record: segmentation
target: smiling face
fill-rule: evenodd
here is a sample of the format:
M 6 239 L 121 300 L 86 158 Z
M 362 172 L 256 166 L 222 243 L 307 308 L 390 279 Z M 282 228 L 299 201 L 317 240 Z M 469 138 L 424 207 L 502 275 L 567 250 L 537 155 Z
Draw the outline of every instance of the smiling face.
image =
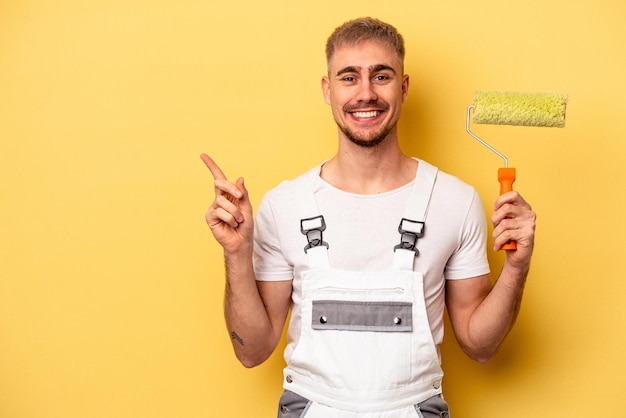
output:
M 339 44 L 328 64 L 328 75 L 322 79 L 322 88 L 326 102 L 330 105 L 341 136 L 360 146 L 373 147 L 381 143 L 392 134 L 395 135 L 402 105 L 407 96 L 409 80 L 407 75 L 403 75 L 403 65 L 392 46 L 385 42 L 374 40 L 366 40 L 353 44 Z

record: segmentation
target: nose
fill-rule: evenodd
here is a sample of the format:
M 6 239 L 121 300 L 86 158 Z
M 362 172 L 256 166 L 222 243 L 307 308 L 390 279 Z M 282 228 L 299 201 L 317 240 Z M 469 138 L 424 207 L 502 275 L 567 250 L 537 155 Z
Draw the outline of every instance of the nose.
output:
M 369 102 L 377 100 L 377 95 L 374 89 L 373 83 L 369 80 L 365 79 L 359 85 L 356 99 L 360 102 Z

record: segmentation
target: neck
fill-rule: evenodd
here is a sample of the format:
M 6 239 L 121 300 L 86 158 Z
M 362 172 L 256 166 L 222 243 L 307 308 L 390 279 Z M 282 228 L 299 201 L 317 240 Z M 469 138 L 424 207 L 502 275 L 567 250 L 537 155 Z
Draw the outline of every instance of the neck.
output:
M 351 193 L 362 194 L 377 194 L 396 189 L 412 181 L 415 177 L 417 166 L 417 161 L 407 156 L 401 152 L 396 135 L 390 135 L 380 144 L 374 147 L 365 147 L 354 144 L 346 138 L 340 137 L 338 153 L 322 167 L 321 177 L 335 187 Z

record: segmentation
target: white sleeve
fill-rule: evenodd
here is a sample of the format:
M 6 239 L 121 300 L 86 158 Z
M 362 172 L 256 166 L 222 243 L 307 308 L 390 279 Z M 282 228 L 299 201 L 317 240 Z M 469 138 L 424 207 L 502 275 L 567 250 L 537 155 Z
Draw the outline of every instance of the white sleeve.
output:
M 256 280 L 261 281 L 278 281 L 291 280 L 293 277 L 293 266 L 286 258 L 282 247 L 278 229 L 277 218 L 272 205 L 271 193 L 267 193 L 264 197 L 261 202 L 258 209 L 255 221 L 254 246 L 253 262 Z
M 474 190 L 472 201 L 469 207 L 461 233 L 459 247 L 450 258 L 446 266 L 445 274 L 445 278 L 450 280 L 463 279 L 479 276 L 486 274 L 490 271 L 486 252 L 487 236 L 487 228 L 485 212 L 478 194 Z

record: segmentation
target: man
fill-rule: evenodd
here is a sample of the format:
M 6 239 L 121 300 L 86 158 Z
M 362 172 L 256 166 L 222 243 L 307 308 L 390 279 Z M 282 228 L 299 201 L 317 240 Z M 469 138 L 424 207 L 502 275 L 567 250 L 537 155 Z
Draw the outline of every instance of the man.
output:
M 495 249 L 514 239 L 518 249 L 508 252 L 499 280 L 492 287 L 485 251 L 486 218 L 474 188 L 424 162 L 401 153 L 396 125 L 409 88 L 409 77 L 403 73 L 404 43 L 394 26 L 367 17 L 342 24 L 329 38 L 326 47 L 328 74 L 322 80 L 322 91 L 338 126 L 338 152 L 333 158 L 292 181 L 284 182 L 266 194 L 259 207 L 255 223 L 243 178 L 231 183 L 208 155 L 201 156 L 214 177 L 216 196 L 205 217 L 217 241 L 223 246 L 226 265 L 225 318 L 236 355 L 247 368 L 266 361 L 278 344 L 290 308 L 291 313 L 285 352 L 284 391 L 279 407 L 278 417 L 445 417 L 449 411 L 441 396 L 441 371 L 438 347 L 443 337 L 443 311 L 445 302 L 457 340 L 466 354 L 482 363 L 492 358 L 514 322 L 520 305 L 534 243 L 535 213 L 516 191 L 498 197 L 492 218 Z

